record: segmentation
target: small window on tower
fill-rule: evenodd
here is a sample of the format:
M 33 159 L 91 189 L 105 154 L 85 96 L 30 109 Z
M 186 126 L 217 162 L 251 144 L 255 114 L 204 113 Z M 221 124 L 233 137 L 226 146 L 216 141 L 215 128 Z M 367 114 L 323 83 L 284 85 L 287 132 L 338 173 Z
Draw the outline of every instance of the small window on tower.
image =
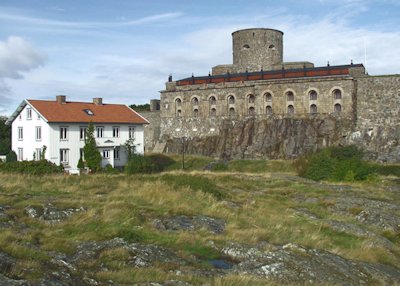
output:
M 270 46 L 269 44 L 269 49 L 273 49 L 274 51 L 275 47 L 275 46 L 271 44 Z
M 241 49 L 245 50 L 250 49 L 250 46 L 247 44 L 243 45 L 243 48 Z

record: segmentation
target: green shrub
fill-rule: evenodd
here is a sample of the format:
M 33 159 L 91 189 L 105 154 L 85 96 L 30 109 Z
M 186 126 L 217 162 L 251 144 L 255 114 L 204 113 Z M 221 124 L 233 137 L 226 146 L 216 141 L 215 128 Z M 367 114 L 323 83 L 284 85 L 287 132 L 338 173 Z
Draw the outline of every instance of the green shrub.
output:
M 0 164 L 0 172 L 9 173 L 31 174 L 38 175 L 50 174 L 61 173 L 64 171 L 62 166 L 57 166 L 57 165 L 46 160 L 41 160 L 39 161 L 21 161 L 9 162 Z
M 110 174 L 118 174 L 119 172 L 119 170 L 113 167 L 109 164 L 107 164 L 103 169 L 102 171 L 105 173 Z
M 151 155 L 146 155 L 146 157 L 151 163 L 155 165 L 159 172 L 164 170 L 175 163 L 175 160 L 165 155 L 161 154 L 149 154 Z
M 158 166 L 155 165 L 149 158 L 142 155 L 136 154 L 132 154 L 130 159 L 125 167 L 125 172 L 128 174 L 149 173 L 158 172 L 159 170 Z
M 10 151 L 6 156 L 6 162 L 13 162 L 17 161 L 17 156 L 15 152 L 14 151 Z
M 381 164 L 383 165 L 378 164 L 374 164 L 373 166 L 378 174 L 385 175 L 392 175 L 400 177 L 400 165 L 391 165 Z
M 362 160 L 363 154 L 362 150 L 360 150 L 355 146 L 348 146 L 346 147 L 329 147 L 301 158 L 296 161 L 295 166 L 299 175 L 317 181 L 321 180 L 344 181 L 353 181 L 366 180 L 369 176 L 375 172 L 376 168 Z

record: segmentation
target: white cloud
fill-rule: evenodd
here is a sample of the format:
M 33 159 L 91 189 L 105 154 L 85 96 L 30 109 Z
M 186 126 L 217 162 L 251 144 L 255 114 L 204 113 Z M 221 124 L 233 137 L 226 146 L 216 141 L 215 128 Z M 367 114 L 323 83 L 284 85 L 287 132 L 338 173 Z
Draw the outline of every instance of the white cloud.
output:
M 19 78 L 23 78 L 23 73 L 39 67 L 44 64 L 45 60 L 45 56 L 31 45 L 29 42 L 20 37 L 11 36 L 5 41 L 0 41 L 0 79 L 9 78 L 17 79 Z

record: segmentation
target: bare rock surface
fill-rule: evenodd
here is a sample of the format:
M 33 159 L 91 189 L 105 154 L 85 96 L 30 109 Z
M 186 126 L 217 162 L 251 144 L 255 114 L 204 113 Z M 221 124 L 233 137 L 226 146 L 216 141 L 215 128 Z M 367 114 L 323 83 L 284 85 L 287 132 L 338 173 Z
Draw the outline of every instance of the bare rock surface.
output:
M 224 254 L 229 255 L 240 262 L 233 267 L 233 271 L 238 274 L 250 274 L 262 278 L 276 280 L 283 284 L 292 283 L 316 283 L 321 284 L 326 283 L 336 285 L 355 285 L 377 283 L 385 283 L 389 285 L 400 282 L 400 270 L 387 265 L 370 263 L 353 261 L 325 251 L 314 249 L 307 249 L 297 245 L 291 244 L 287 244 L 274 249 L 264 250 L 254 246 L 232 245 L 230 247 L 223 249 Z
M 222 219 L 218 219 L 206 216 L 195 216 L 191 217 L 182 215 L 168 218 L 156 219 L 153 223 L 156 229 L 163 231 L 191 231 L 198 230 L 204 228 L 210 231 L 215 234 L 222 234 L 225 228 L 225 223 Z
M 84 207 L 74 208 L 59 209 L 53 206 L 53 205 L 49 203 L 42 207 L 33 207 L 29 206 L 25 208 L 25 211 L 28 216 L 32 218 L 37 218 L 45 221 L 49 223 L 57 223 L 61 221 L 66 219 L 75 213 L 85 211 L 87 210 Z

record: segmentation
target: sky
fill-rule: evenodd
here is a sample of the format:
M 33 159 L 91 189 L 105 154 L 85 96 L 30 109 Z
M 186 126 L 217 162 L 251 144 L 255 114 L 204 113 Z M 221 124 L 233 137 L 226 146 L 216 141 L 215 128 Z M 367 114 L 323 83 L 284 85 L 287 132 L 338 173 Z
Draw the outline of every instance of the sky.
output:
M 67 95 L 67 101 L 90 101 L 95 97 L 102 97 L 105 103 L 138 104 L 148 103 L 150 99 L 159 98 L 159 91 L 163 89 L 170 73 L 174 80 L 194 75 L 198 76 L 207 75 L 213 66 L 232 63 L 232 32 L 246 28 L 270 28 L 284 31 L 284 61 L 311 61 L 317 66 L 349 64 L 352 59 L 354 63 L 363 63 L 370 75 L 396 74 L 400 72 L 400 0 L 282 0 L 278 1 L 268 0 L 169 0 L 84 0 L 55 1 L 49 0 L 0 0 L 0 115 L 10 115 L 23 99 L 54 99 L 56 95 Z

